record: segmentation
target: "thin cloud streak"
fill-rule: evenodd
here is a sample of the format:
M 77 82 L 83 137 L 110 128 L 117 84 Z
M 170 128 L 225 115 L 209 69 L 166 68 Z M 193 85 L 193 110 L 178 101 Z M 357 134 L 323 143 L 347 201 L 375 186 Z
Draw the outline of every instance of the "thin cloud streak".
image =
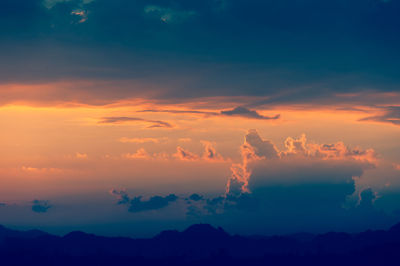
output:
M 360 121 L 372 121 L 385 123 L 389 123 L 395 125 L 400 126 L 400 106 L 390 106 L 386 107 L 383 107 L 384 111 L 383 114 L 379 115 L 366 117 L 359 120 Z
M 206 116 L 232 116 L 246 118 L 250 119 L 269 120 L 276 120 L 280 118 L 280 114 L 279 114 L 272 116 L 265 116 L 258 113 L 257 111 L 249 109 L 248 108 L 239 106 L 240 107 L 236 107 L 233 109 L 223 110 L 219 112 L 204 111 L 192 110 L 169 110 L 171 109 L 164 110 L 150 109 L 138 111 L 139 112 L 163 113 L 182 114 L 198 114 Z
M 150 125 L 146 128 L 171 128 L 174 126 L 173 125 L 167 122 L 158 120 L 152 120 L 134 117 L 104 117 L 98 122 L 101 124 L 118 124 L 134 122 L 143 122 L 150 123 Z

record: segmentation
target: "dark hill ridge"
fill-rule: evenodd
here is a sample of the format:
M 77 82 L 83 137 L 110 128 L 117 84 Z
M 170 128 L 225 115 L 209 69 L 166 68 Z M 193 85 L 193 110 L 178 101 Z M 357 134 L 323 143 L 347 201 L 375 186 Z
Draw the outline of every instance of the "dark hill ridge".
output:
M 181 232 L 173 230 L 162 232 L 153 238 L 147 239 L 138 239 L 119 237 L 104 237 L 77 231 L 69 233 L 62 237 L 51 235 L 38 230 L 24 231 L 11 230 L 0 225 L 0 265 L 150 265 L 226 265 L 230 264 L 253 265 L 362 265 L 400 265 L 400 223 L 387 230 L 370 231 L 354 234 L 335 232 L 317 235 L 303 233 L 286 236 L 254 237 L 234 236 L 227 233 L 221 228 L 216 228 L 208 224 L 196 224 Z

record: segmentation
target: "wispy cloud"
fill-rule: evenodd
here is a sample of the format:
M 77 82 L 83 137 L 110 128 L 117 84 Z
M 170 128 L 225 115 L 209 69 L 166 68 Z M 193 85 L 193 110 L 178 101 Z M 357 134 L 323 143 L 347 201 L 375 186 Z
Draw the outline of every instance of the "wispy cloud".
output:
M 124 137 L 119 139 L 119 141 L 123 143 L 158 143 L 162 140 L 158 138 L 131 138 Z M 164 141 L 164 138 L 163 139 Z
M 243 107 L 237 107 L 231 110 L 221 111 L 222 116 L 223 115 L 230 116 L 235 116 L 248 118 L 253 119 L 268 120 L 272 120 L 279 119 L 280 117 L 280 115 L 269 116 L 265 116 L 260 114 L 256 111 Z
M 101 124 L 117 124 L 137 122 L 142 122 L 150 124 L 147 128 L 171 128 L 174 126 L 173 125 L 167 122 L 158 120 L 152 120 L 134 117 L 104 117 L 98 122 Z
M 400 126 L 400 106 L 389 106 L 387 107 L 382 107 L 383 111 L 383 113 L 379 115 L 366 117 L 359 120 L 360 121 L 373 121 L 377 122 L 388 123 Z
M 207 116 L 231 116 L 247 118 L 251 119 L 268 120 L 275 120 L 280 118 L 280 114 L 269 116 L 262 115 L 257 111 L 249 109 L 248 108 L 239 106 L 239 107 L 234 108 L 232 109 L 224 110 L 217 112 L 208 111 L 190 110 L 173 110 L 169 109 L 165 110 L 150 109 L 138 111 L 141 112 L 163 113 L 182 114 L 197 114 Z

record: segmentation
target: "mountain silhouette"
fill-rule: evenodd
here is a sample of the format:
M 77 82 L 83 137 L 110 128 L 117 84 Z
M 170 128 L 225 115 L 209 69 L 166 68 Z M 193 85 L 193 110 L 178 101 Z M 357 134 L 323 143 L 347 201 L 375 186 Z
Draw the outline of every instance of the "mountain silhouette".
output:
M 400 265 L 400 222 L 387 230 L 366 231 L 354 234 L 338 232 L 333 232 L 317 235 L 303 233 L 281 236 L 246 236 L 230 235 L 221 228 L 217 228 L 207 224 L 195 224 L 182 231 L 170 230 L 161 232 L 153 238 L 143 239 L 138 239 L 123 237 L 105 237 L 78 231 L 71 232 L 63 236 L 56 236 L 37 230 L 23 231 L 13 230 L 0 225 L 0 259 L 1 265 L 130 265 L 353 265 Z

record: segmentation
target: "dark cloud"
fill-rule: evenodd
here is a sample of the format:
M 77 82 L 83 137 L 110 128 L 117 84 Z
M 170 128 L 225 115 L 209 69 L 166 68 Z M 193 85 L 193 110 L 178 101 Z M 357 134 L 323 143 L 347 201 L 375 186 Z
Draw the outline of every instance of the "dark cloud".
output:
M 120 204 L 125 204 L 129 203 L 130 199 L 129 196 L 125 190 L 120 190 L 112 189 L 111 191 L 110 189 L 110 194 L 116 197 L 118 201 L 117 204 L 122 205 Z
M 189 198 L 190 200 L 195 201 L 199 201 L 203 199 L 203 196 L 200 195 L 196 193 L 192 194 L 189 196 Z
M 152 197 L 148 200 L 142 200 L 141 196 L 133 198 L 130 202 L 129 211 L 132 212 L 140 212 L 152 210 L 158 210 L 166 207 L 172 202 L 176 201 L 178 198 L 175 194 L 171 194 L 169 195 L 164 197 L 160 196 L 154 196 Z
M 389 106 L 387 107 L 383 107 L 383 114 L 381 115 L 371 116 L 360 119 L 359 121 L 372 121 L 386 123 L 394 124 L 395 125 L 400 126 L 400 106 Z
M 250 145 L 250 146 L 254 151 L 255 155 L 268 159 L 278 158 L 278 151 L 276 147 L 272 142 L 268 140 L 264 140 L 261 138 L 256 130 L 249 130 L 248 134 L 245 137 L 245 141 L 244 145 Z
M 260 115 L 257 111 L 246 109 L 248 108 L 242 107 L 237 107 L 231 110 L 223 111 L 221 111 L 222 116 L 223 115 L 230 116 L 236 116 L 249 118 L 253 119 L 270 120 L 272 119 L 273 120 L 281 118 L 279 114 L 274 116 L 266 116 Z
M 52 205 L 50 205 L 49 201 L 43 200 L 38 200 L 36 199 L 31 202 L 32 203 L 32 207 L 31 207 L 33 212 L 40 213 L 45 213 L 49 210 L 48 209 L 52 207 Z
M 377 199 L 376 195 L 372 189 L 370 188 L 366 189 L 365 188 L 362 192 L 361 190 L 360 197 L 359 195 L 360 201 L 358 207 L 359 208 L 364 210 L 368 210 L 373 208 L 374 201 Z
M 399 92 L 399 55 L 397 51 L 400 41 L 398 33 L 400 3 L 396 1 L 353 0 L 325 1 L 308 0 L 295 2 L 290 0 L 276 1 L 241 0 L 224 2 L 211 0 L 199 1 L 171 0 L 150 2 L 142 0 L 49 1 L 44 5 L 42 0 L 5 0 L 0 2 L 0 79 L 2 84 L 46 84 L 50 82 L 86 80 L 96 81 L 93 86 L 87 85 L 72 86 L 65 91 L 59 86 L 45 93 L 15 93 L 9 90 L 3 91 L 1 95 L 2 101 L 7 102 L 36 99 L 44 102 L 51 101 L 55 102 L 66 101 L 90 103 L 109 102 L 136 97 L 174 100 L 201 97 L 238 96 L 256 96 L 267 98 L 261 104 L 288 103 L 307 103 L 320 104 L 344 101 L 338 96 L 344 93 L 389 92 Z
M 236 107 L 236 108 L 229 110 L 225 110 L 218 112 L 201 111 L 195 110 L 162 110 L 150 109 L 139 111 L 140 112 L 148 112 L 161 113 L 184 114 L 199 114 L 207 116 L 231 116 L 248 118 L 252 119 L 269 120 L 275 120 L 280 118 L 280 114 L 273 116 L 266 116 L 260 115 L 257 111 L 251 110 L 245 107 Z
M 104 124 L 116 124 L 134 122 L 144 122 L 152 124 L 147 127 L 149 128 L 172 128 L 173 126 L 169 123 L 164 121 L 154 120 L 132 117 L 103 117 L 99 122 L 99 123 Z
M 142 200 L 142 196 L 135 197 L 131 198 L 125 190 L 121 190 L 111 189 L 110 194 L 116 197 L 118 201 L 117 202 L 118 205 L 127 205 L 129 211 L 135 213 L 162 209 L 166 207 L 171 203 L 176 201 L 179 197 L 174 194 L 172 194 L 165 196 L 153 196 L 146 200 Z

